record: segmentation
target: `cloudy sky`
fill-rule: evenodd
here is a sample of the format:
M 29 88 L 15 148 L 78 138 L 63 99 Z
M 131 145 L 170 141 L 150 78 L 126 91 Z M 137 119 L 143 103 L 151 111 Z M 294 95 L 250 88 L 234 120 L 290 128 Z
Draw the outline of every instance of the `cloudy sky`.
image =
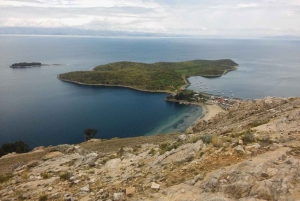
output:
M 75 28 L 97 30 L 140 32 L 175 34 L 183 34 L 201 36 L 243 36 L 248 37 L 255 36 L 290 35 L 300 36 L 300 0 L 194 0 L 85 0 L 0 0 L 0 27 L 28 27 L 59 28 Z

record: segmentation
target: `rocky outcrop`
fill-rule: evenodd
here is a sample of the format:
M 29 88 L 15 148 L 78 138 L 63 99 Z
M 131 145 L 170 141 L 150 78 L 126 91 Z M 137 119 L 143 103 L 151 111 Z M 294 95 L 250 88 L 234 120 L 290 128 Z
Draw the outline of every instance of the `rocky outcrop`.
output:
M 274 200 L 283 201 L 288 200 L 293 201 L 299 200 L 300 194 L 300 99 L 296 98 L 264 98 L 266 99 L 238 103 L 227 113 L 223 113 L 218 115 L 210 121 L 203 121 L 193 127 L 194 133 L 188 135 L 180 134 L 168 141 L 151 144 L 146 143 L 136 146 L 121 147 L 117 140 L 96 140 L 78 145 L 62 145 L 37 149 L 30 153 L 22 154 L 14 154 L 0 158 L 0 162 L 6 161 L 12 163 L 10 174 L 0 175 L 0 200 L 117 200 L 140 200 L 175 201 L 194 200 L 227 201 L 231 200 L 250 201 Z M 118 150 L 107 152 L 97 151 L 97 147 L 103 147 L 112 145 L 112 143 L 118 145 Z M 16 160 L 18 156 L 28 159 L 23 162 Z

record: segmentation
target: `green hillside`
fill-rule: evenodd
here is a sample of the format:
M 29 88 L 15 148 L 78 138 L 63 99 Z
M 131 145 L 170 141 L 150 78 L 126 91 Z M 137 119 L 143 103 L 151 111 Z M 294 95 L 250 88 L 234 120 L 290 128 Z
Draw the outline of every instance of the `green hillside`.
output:
M 159 91 L 174 91 L 179 89 L 186 84 L 184 79 L 191 76 L 200 76 L 213 77 L 220 76 L 229 71 L 234 70 L 238 64 L 233 61 L 228 59 L 222 60 L 197 60 L 181 62 L 161 62 L 150 64 L 124 61 L 97 66 L 93 71 L 77 71 L 58 75 L 58 78 L 65 81 L 75 82 L 83 84 L 101 85 L 120 86 L 126 86 L 142 90 Z

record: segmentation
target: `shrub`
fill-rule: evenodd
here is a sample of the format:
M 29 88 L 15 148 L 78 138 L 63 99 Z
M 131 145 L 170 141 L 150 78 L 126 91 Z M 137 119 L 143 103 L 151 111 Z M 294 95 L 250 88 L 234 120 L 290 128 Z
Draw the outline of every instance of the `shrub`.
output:
M 211 143 L 212 137 L 210 134 L 207 134 L 200 137 L 200 139 L 206 144 L 207 144 Z
M 217 136 L 213 136 L 211 140 L 211 144 L 212 143 L 214 147 L 221 147 L 223 143 L 221 139 Z
M 189 138 L 187 141 L 187 143 L 196 143 L 200 138 L 197 136 L 196 136 Z
M 24 171 L 21 176 L 23 180 L 24 179 L 25 180 L 29 178 L 28 172 L 26 171 Z
M 29 151 L 30 150 L 28 145 L 25 142 L 21 141 L 17 141 L 14 143 L 6 143 L 1 146 L 0 151 L 0 157 L 9 153 L 15 152 L 18 153 L 25 153 Z
M 40 175 L 43 179 L 47 179 L 51 176 L 46 172 L 41 172 Z
M 65 172 L 60 172 L 59 175 L 60 179 L 63 180 L 69 180 L 72 175 L 69 171 L 63 171 Z
M 175 142 L 171 144 L 169 143 L 163 143 L 159 145 L 160 150 L 160 154 L 162 154 L 166 152 L 167 151 L 172 151 L 170 150 L 178 148 L 181 144 L 181 142 Z
M 38 200 L 41 201 L 46 201 L 48 198 L 49 197 L 45 194 L 41 194 L 43 195 L 40 195 Z
M 268 119 L 265 119 L 261 120 L 257 120 L 252 122 L 248 124 L 249 126 L 249 127 L 253 128 L 251 127 L 256 127 L 267 123 L 270 121 Z
M 9 174 L 0 175 L 0 183 L 3 183 L 7 181 L 13 177 L 13 174 L 9 173 Z
M 125 150 L 124 150 L 123 146 L 118 150 L 117 155 L 119 157 L 120 157 L 124 154 Z
M 242 140 L 245 145 L 246 144 L 251 143 L 255 141 L 255 138 L 253 133 L 248 133 L 246 134 L 242 137 Z
M 153 156 L 154 154 L 155 156 L 156 151 L 152 148 L 149 152 L 149 154 Z

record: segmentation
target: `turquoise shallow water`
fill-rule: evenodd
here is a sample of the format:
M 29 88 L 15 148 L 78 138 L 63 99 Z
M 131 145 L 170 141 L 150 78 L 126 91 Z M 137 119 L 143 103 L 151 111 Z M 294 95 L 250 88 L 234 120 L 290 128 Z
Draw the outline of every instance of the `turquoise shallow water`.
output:
M 133 61 L 150 63 L 161 61 L 181 61 L 197 59 L 218 59 L 229 58 L 240 64 L 237 71 L 231 72 L 220 78 L 212 79 L 200 78 L 207 86 L 215 88 L 223 92 L 232 91 L 236 97 L 247 98 L 259 98 L 267 95 L 278 96 L 300 96 L 300 74 L 299 41 L 253 40 L 240 40 L 181 38 L 142 38 L 138 39 L 128 38 L 101 38 L 14 36 L 0 36 L 0 144 L 19 140 L 23 140 L 32 147 L 40 145 L 53 145 L 65 143 L 77 143 L 84 140 L 83 133 L 84 128 L 94 128 L 98 130 L 96 137 L 103 138 L 135 136 L 184 131 L 201 113 L 201 107 L 182 105 L 163 101 L 167 94 L 140 92 L 135 90 L 116 87 L 104 87 L 82 86 L 60 81 L 55 77 L 59 74 L 71 71 L 92 69 L 96 65 L 119 61 Z M 27 69 L 10 69 L 10 64 L 24 61 L 35 61 L 50 64 L 60 64 Z M 192 89 L 198 90 L 192 79 Z

